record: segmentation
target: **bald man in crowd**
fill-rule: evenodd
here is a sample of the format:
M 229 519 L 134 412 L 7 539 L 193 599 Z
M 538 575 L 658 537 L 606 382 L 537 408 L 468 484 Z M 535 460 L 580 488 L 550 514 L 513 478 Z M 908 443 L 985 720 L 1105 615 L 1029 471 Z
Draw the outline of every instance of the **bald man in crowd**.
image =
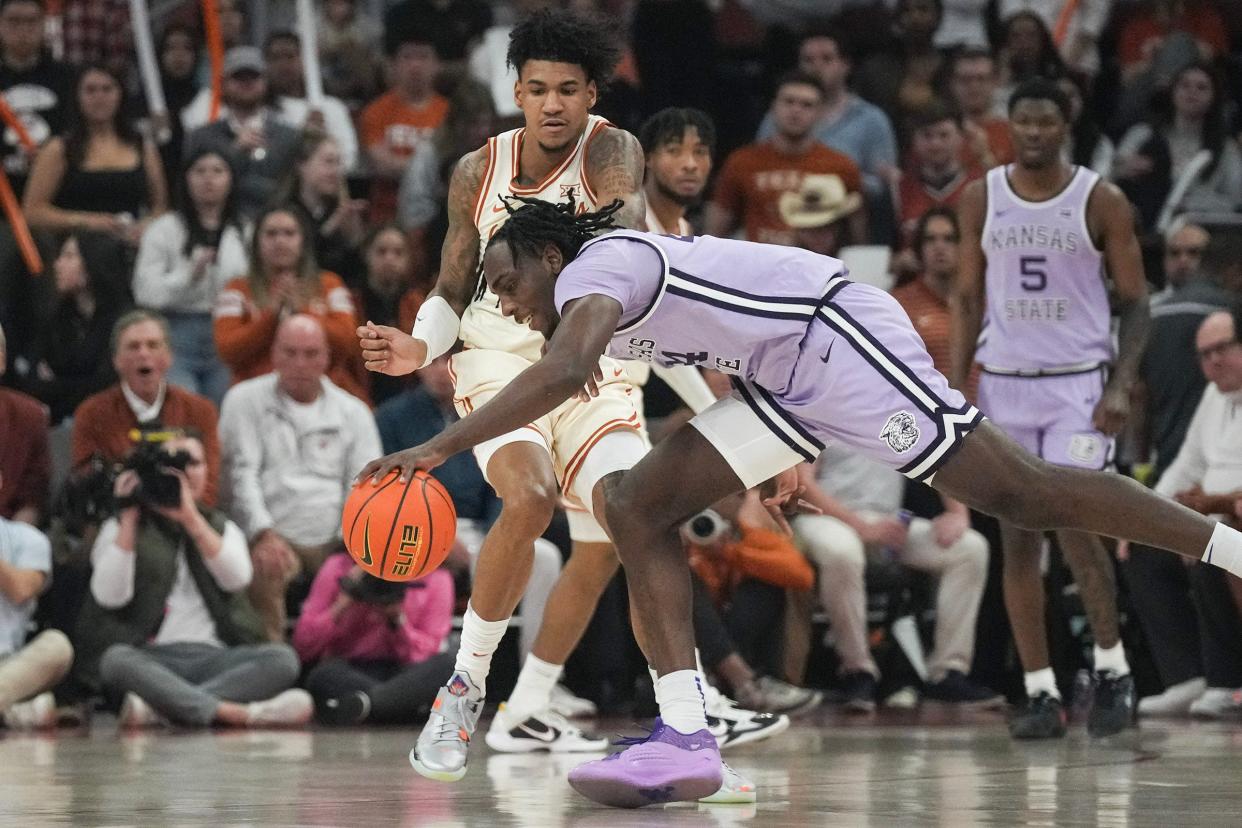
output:
M 273 372 L 240 383 L 229 390 L 222 404 L 220 427 L 227 507 L 248 538 L 255 571 L 249 594 L 262 619 L 269 640 L 283 641 L 286 633 L 286 593 L 296 578 L 311 579 L 333 547 L 339 532 L 339 515 L 355 474 L 370 460 L 382 454 L 380 439 L 372 414 L 366 405 L 328 379 L 329 345 L 320 321 L 308 315 L 293 315 L 281 323 L 272 349 Z

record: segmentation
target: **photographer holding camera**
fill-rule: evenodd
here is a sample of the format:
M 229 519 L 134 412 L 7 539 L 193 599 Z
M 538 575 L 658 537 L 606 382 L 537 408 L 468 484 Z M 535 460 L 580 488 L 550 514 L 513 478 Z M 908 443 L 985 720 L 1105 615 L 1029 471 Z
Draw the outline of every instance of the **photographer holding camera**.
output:
M 300 672 L 296 655 L 288 645 L 263 643 L 262 625 L 243 592 L 253 577 L 249 551 L 242 531 L 219 511 L 202 503 L 207 484 L 205 449 L 201 436 L 183 431 L 162 444 L 162 466 L 131 462 L 114 483 L 119 515 L 104 522 L 93 545 L 90 595 L 79 619 L 79 678 L 114 698 L 123 697 L 119 721 L 123 727 L 139 727 L 169 721 L 182 725 L 274 726 L 304 724 L 312 715 L 310 697 L 302 690 L 290 690 Z
M 318 719 L 324 723 L 350 725 L 366 721 L 387 724 L 411 724 L 424 719 L 440 688 L 453 672 L 454 654 L 440 651 L 451 629 L 454 600 L 453 578 L 443 567 L 422 580 L 406 583 L 388 582 L 362 572 L 343 551 L 328 558 L 317 575 L 293 633 L 293 644 L 305 663 L 319 662 L 308 672 L 305 684 L 315 699 Z

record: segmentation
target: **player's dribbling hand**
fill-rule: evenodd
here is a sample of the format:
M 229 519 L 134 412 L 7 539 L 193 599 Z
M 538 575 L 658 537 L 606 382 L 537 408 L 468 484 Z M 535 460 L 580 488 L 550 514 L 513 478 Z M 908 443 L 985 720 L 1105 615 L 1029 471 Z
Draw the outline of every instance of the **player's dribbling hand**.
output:
M 440 465 L 449 457 L 437 448 L 434 439 L 420 445 L 373 460 L 362 469 L 357 478 L 359 482 L 370 479 L 373 486 L 377 485 L 393 471 L 399 471 L 401 482 L 408 480 L 416 469 L 430 470 Z
M 412 372 L 422 366 L 427 354 L 427 347 L 426 343 L 396 328 L 375 324 L 369 321 L 365 325 L 357 327 L 356 333 L 359 338 L 365 364 L 367 370 L 392 376 L 401 376 Z

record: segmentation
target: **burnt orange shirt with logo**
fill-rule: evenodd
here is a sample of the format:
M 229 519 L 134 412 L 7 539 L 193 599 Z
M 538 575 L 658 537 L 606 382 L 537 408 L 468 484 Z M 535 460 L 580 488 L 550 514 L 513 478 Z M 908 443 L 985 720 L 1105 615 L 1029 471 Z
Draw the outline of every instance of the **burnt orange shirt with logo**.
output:
M 803 154 L 791 155 L 781 152 L 770 142 L 762 142 L 738 149 L 728 157 L 718 179 L 712 201 L 741 220 L 748 240 L 766 243 L 793 245 L 794 234 L 780 216 L 779 201 L 784 192 L 798 192 L 805 176 L 833 174 L 841 177 L 849 192 L 861 191 L 861 175 L 858 167 L 848 156 L 817 143 Z
M 449 105 L 447 99 L 435 94 L 422 107 L 411 107 L 395 92 L 389 92 L 368 104 L 359 115 L 359 136 L 364 149 L 381 146 L 398 157 L 409 159 L 429 140 L 446 117 Z M 376 177 L 371 185 L 371 219 L 376 222 L 389 221 L 395 216 L 398 182 Z

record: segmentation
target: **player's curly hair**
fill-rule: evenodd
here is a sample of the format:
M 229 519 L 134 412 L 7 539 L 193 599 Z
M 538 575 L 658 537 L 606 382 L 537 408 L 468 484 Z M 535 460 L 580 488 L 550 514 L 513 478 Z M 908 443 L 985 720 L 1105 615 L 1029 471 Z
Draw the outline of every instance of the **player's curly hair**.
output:
M 621 56 L 619 44 L 623 39 L 603 20 L 563 10 L 544 9 L 535 12 L 524 19 L 512 30 L 507 55 L 507 63 L 520 73 L 527 60 L 543 60 L 578 65 L 584 70 L 588 81 L 594 81 L 601 92 L 605 89 Z
M 514 261 L 523 253 L 533 256 L 541 255 L 547 244 L 554 244 L 560 251 L 566 264 L 574 259 L 584 244 L 596 235 L 616 227 L 612 216 L 623 206 L 623 202 L 618 199 L 594 212 L 576 213 L 576 204 L 572 197 L 564 202 L 556 203 L 519 196 L 507 196 L 502 198 L 510 216 L 488 242 L 488 246 L 506 242 Z

